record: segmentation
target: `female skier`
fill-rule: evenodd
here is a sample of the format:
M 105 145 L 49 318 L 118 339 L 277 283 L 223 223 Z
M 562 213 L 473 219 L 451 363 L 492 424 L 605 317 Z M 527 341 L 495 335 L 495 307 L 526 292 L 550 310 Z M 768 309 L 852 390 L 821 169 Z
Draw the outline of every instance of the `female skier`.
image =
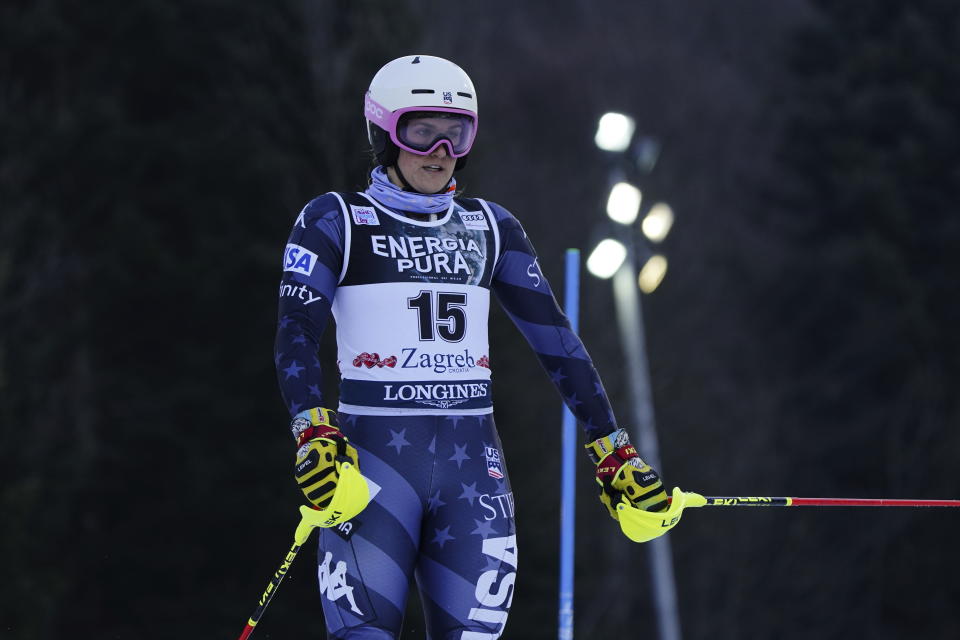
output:
M 642 461 L 617 423 L 592 361 L 557 304 L 522 226 L 510 212 L 493 202 L 458 196 L 454 172 L 464 166 L 478 131 L 477 93 L 468 75 L 452 62 L 423 54 L 389 61 L 372 79 L 364 102 L 368 137 L 378 164 L 364 193 L 329 192 L 309 202 L 296 219 L 284 254 L 275 359 L 282 395 L 293 418 L 291 428 L 298 447 L 295 477 L 310 503 L 327 508 L 338 487 L 343 459 L 359 466 L 369 486 L 370 503 L 358 516 L 320 532 L 319 579 L 326 624 L 331 639 L 382 639 L 399 637 L 411 576 L 417 578 L 429 639 L 497 639 L 504 630 L 518 568 L 513 496 L 492 412 L 488 314 L 491 290 L 528 341 L 567 404 L 587 432 L 587 451 L 596 464 L 601 501 L 616 520 L 621 500 L 636 513 L 665 511 L 668 499 L 657 473 Z M 329 410 L 322 393 L 318 343 L 332 310 L 335 319 L 340 383 L 338 412 Z M 657 516 L 657 535 L 673 526 Z

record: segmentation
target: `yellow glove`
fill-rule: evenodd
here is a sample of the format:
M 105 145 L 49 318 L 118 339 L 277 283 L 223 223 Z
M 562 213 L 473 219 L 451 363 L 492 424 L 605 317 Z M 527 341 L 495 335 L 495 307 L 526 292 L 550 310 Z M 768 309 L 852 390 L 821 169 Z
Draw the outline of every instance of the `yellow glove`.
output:
M 295 479 L 308 501 L 324 513 L 320 516 L 323 523 L 314 526 L 331 526 L 350 519 L 364 509 L 370 500 L 367 483 L 359 472 L 357 452 L 338 428 L 336 413 L 327 409 L 314 408 L 297 415 L 290 424 L 298 445 L 295 470 Z
M 635 509 L 654 512 L 666 511 L 669 506 L 667 496 L 660 478 L 656 471 L 639 457 L 625 430 L 621 429 L 589 443 L 585 447 L 589 455 L 596 465 L 596 480 L 600 487 L 600 499 L 614 520 L 620 520 L 617 505 L 624 501 Z

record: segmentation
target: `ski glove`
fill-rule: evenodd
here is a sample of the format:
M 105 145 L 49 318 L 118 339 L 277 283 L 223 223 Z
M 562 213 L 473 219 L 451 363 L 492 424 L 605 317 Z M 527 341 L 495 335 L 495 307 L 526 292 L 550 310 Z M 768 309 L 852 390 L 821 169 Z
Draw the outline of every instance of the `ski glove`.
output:
M 660 478 L 656 471 L 639 457 L 625 430 L 620 429 L 585 445 L 589 456 L 596 465 L 595 477 L 600 489 L 599 494 L 600 500 L 607 509 L 611 517 L 619 521 L 617 505 L 624 499 L 633 507 L 650 512 L 664 512 L 669 508 L 668 498 Z
M 300 413 L 291 421 L 291 428 L 298 447 L 295 470 L 295 479 L 309 502 L 321 509 L 328 508 L 338 487 L 341 476 L 341 467 L 344 462 L 350 462 L 355 469 L 359 470 L 356 450 L 339 430 L 336 413 L 330 410 L 318 407 Z

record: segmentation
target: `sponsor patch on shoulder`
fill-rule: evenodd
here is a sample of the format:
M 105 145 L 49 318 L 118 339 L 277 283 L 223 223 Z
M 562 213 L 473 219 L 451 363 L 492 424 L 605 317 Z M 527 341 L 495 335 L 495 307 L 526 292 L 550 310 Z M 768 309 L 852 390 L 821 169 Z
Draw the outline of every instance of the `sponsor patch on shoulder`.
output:
M 459 214 L 464 226 L 469 229 L 482 230 L 488 230 L 489 228 L 485 214 L 480 211 L 473 212 L 459 211 Z
M 284 271 L 299 273 L 307 276 L 311 275 L 313 269 L 317 261 L 317 255 L 302 246 L 295 244 L 287 244 L 284 256 Z
M 350 205 L 352 215 L 354 222 L 358 225 L 378 226 L 380 223 L 376 212 L 373 207 Z

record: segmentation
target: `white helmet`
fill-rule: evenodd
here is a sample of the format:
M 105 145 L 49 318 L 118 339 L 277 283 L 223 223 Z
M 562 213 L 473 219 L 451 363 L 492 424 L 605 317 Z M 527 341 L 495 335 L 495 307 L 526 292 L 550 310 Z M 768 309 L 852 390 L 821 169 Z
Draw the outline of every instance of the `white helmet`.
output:
M 396 163 L 399 148 L 420 155 L 430 154 L 442 145 L 446 147 L 448 154 L 457 159 L 456 169 L 462 168 L 476 136 L 478 115 L 476 91 L 467 73 L 455 64 L 442 58 L 425 55 L 410 55 L 393 60 L 382 67 L 373 78 L 365 97 L 365 117 L 367 121 L 368 139 L 380 163 L 386 167 Z M 446 121 L 435 127 L 437 117 Z

